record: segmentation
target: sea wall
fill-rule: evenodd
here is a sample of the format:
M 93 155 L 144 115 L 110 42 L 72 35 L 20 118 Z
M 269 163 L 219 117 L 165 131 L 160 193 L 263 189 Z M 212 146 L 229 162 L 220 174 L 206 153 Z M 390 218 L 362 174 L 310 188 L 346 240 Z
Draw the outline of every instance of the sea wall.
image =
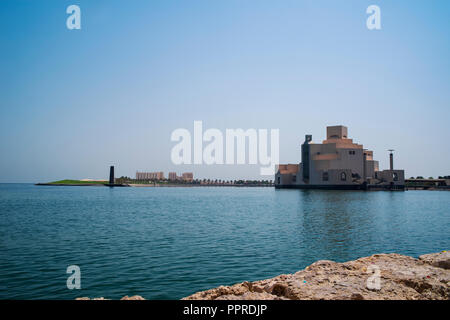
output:
M 341 263 L 325 260 L 318 261 L 304 269 L 293 274 L 282 275 L 269 279 L 251 282 L 245 282 L 229 286 L 223 286 L 205 291 L 198 292 L 183 299 L 186 300 L 296 300 L 300 299 L 311 300 L 319 299 L 334 300 L 362 300 L 397 299 L 420 300 L 434 299 L 445 300 L 450 299 L 450 252 L 443 251 L 439 253 L 429 254 L 421 256 L 417 259 L 399 254 L 378 254 L 348 262 Z

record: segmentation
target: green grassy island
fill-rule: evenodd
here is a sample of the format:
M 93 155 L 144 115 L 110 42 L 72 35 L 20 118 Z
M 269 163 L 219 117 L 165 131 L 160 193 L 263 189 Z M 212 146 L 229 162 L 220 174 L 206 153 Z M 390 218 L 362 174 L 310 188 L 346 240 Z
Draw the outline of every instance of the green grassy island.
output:
M 102 186 L 107 183 L 108 183 L 108 181 L 92 180 L 80 180 L 64 179 L 66 180 L 61 180 L 52 182 L 44 183 L 39 183 L 36 185 L 48 185 L 73 186 L 94 186 L 99 185 L 97 186 Z
M 268 187 L 273 186 L 273 182 L 268 180 L 218 180 L 204 179 L 202 180 L 196 179 L 188 181 L 180 180 L 170 180 L 166 179 L 156 180 L 137 180 L 126 177 L 115 178 L 115 186 L 147 187 L 161 187 L 168 186 L 166 187 L 182 186 L 226 186 L 249 187 Z M 38 186 L 109 186 L 108 181 L 104 180 L 81 180 L 66 179 L 57 181 L 45 183 L 37 183 Z

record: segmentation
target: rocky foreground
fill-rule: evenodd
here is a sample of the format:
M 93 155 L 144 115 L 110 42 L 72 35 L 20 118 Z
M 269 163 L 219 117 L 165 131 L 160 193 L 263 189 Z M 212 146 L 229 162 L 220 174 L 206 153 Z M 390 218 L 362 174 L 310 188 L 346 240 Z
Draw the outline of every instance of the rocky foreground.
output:
M 315 300 L 323 299 L 330 300 L 379 300 L 383 299 L 396 300 L 400 299 L 415 300 L 424 300 L 431 299 L 450 300 L 450 252 L 443 251 L 438 253 L 423 255 L 418 259 L 398 254 L 378 254 L 348 262 L 341 263 L 325 260 L 318 261 L 304 269 L 294 274 L 280 275 L 274 278 L 251 282 L 245 282 L 229 286 L 224 286 L 196 293 L 182 300 Z M 125 297 L 120 300 L 145 300 L 140 296 Z M 76 300 L 89 300 L 89 298 L 79 298 Z M 96 298 L 93 300 L 104 300 L 104 298 Z
M 429 254 L 421 256 L 417 259 L 407 256 L 396 254 L 378 254 L 348 262 L 341 263 L 325 260 L 318 261 L 304 269 L 294 274 L 281 275 L 271 279 L 251 282 L 245 282 L 229 286 L 223 286 L 205 291 L 199 292 L 185 298 L 183 300 L 296 300 L 300 299 L 311 300 L 320 299 L 333 300 L 354 299 L 352 300 L 396 299 L 420 300 L 433 299 L 446 300 L 450 299 L 450 252 L 443 251 L 439 253 Z

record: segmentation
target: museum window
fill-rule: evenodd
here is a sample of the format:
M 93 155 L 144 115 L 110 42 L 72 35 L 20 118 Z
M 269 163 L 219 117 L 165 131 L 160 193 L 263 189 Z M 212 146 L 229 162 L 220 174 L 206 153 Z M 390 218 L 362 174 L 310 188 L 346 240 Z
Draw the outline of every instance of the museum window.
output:
M 393 174 L 393 181 L 398 181 L 398 174 L 399 173 L 395 172 Z
M 341 176 L 341 181 L 346 181 L 346 173 L 344 172 L 342 172 L 340 176 Z
M 296 175 L 293 175 L 292 178 L 292 182 L 296 182 Z
M 282 183 L 281 182 L 281 177 L 278 177 L 278 184 Z
M 328 181 L 329 179 L 328 172 L 323 172 L 322 180 L 324 181 Z

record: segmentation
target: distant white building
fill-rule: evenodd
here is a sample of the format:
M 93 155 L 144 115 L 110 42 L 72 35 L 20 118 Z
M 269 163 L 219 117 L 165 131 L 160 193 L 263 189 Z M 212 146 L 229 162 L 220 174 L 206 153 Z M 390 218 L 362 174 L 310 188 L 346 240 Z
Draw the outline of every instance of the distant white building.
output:
M 297 164 L 280 164 L 275 175 L 275 188 L 353 189 L 404 189 L 404 170 L 393 170 L 393 156 L 391 151 L 390 160 L 391 168 L 388 170 L 379 171 L 379 163 L 373 159 L 373 151 L 364 149 L 362 145 L 353 142 L 353 140 L 348 138 L 347 127 L 339 125 L 327 127 L 327 139 L 320 143 L 312 143 L 312 135 L 306 135 L 301 150 L 301 163 Z

